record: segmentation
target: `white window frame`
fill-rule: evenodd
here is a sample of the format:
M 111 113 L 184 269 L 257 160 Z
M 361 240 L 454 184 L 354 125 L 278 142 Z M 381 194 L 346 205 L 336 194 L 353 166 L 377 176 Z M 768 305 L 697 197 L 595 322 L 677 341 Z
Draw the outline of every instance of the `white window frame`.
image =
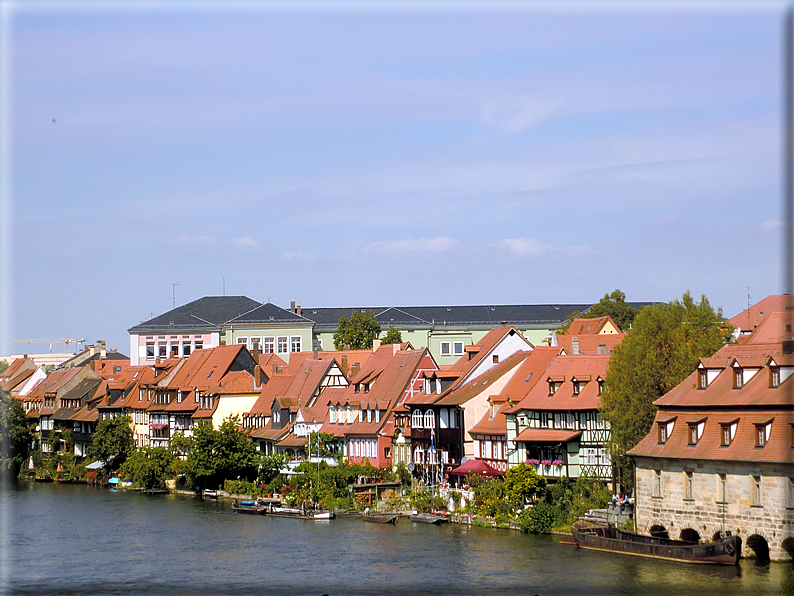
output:
M 463 355 L 465 350 L 464 343 L 463 341 L 457 341 L 453 342 L 453 355 L 458 356 Z
M 275 353 L 275 336 L 269 337 L 263 337 L 263 353 L 267 354 L 270 353 Z
M 290 336 L 290 353 L 302 352 L 302 336 Z
M 289 345 L 289 341 L 288 336 L 277 336 L 277 349 L 279 354 L 288 353 Z
M 452 353 L 452 345 L 450 341 L 441 341 L 440 344 L 440 356 L 450 356 Z

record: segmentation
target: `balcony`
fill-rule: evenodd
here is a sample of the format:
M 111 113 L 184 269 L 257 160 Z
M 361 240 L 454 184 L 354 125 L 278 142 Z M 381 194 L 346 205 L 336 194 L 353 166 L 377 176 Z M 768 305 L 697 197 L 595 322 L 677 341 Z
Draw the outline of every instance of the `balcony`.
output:
M 567 467 L 561 460 L 546 460 L 528 459 L 525 463 L 533 468 L 537 474 L 548 478 L 560 478 L 564 476 L 568 476 Z

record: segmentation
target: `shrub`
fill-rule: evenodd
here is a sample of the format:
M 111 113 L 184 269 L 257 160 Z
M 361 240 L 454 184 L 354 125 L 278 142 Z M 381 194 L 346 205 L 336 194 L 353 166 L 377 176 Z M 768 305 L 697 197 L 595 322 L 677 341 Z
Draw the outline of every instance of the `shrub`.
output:
M 557 523 L 560 517 L 560 512 L 558 508 L 546 502 L 539 502 L 529 509 L 522 512 L 519 516 L 521 531 L 527 533 L 548 534 Z

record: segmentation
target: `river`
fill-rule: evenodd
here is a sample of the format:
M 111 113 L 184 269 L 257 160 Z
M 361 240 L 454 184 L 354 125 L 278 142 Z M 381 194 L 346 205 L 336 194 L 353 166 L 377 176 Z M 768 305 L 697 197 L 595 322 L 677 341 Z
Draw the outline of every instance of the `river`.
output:
M 229 501 L 165 494 L 149 495 L 78 485 L 20 483 L 0 487 L 0 520 L 3 529 L 0 568 L 1 594 L 10 594 L 237 594 L 338 596 L 366 594 L 469 595 L 515 594 L 568 595 L 610 594 L 627 596 L 701 594 L 729 595 L 776 595 L 790 564 L 760 565 L 745 559 L 736 567 L 698 566 L 586 551 L 560 544 L 551 536 L 525 535 L 509 531 L 449 524 L 441 526 L 417 525 L 403 518 L 396 526 L 365 523 L 354 518 L 312 521 L 233 514 Z

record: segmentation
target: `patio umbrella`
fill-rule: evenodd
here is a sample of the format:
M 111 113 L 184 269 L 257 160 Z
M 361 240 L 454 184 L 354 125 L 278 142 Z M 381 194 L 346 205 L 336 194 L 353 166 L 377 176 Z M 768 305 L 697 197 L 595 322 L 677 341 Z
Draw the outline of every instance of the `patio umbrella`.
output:
M 448 472 L 448 476 L 466 476 L 471 473 L 488 477 L 503 476 L 504 472 L 498 470 L 492 467 L 482 460 L 470 459 L 456 468 Z

